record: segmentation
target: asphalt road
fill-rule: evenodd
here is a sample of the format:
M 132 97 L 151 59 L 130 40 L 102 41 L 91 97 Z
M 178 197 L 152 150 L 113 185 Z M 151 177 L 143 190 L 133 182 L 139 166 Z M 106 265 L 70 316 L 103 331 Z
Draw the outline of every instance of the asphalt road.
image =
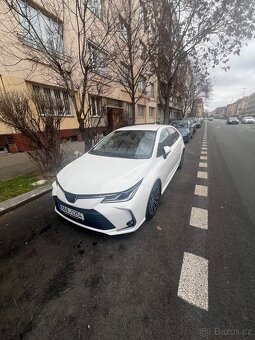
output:
M 177 172 L 161 200 L 157 214 L 151 221 L 145 223 L 136 233 L 115 237 L 110 237 L 75 227 L 55 214 L 53 210 L 53 202 L 48 194 L 0 218 L 0 241 L 1 245 L 0 276 L 1 284 L 0 297 L 1 339 L 188 339 L 255 338 L 255 317 L 254 313 L 255 297 L 255 270 L 254 266 L 255 228 L 255 126 L 226 126 L 224 121 L 208 122 L 207 132 L 204 124 L 187 146 L 184 168 Z M 202 178 L 197 171 L 208 174 L 208 179 Z M 197 207 L 202 214 L 197 216 Z

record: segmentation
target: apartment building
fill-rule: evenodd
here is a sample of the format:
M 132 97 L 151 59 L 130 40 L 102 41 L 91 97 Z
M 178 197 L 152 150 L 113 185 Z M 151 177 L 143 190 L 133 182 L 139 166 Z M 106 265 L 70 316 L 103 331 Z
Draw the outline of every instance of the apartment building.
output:
M 81 139 L 77 115 L 76 101 L 71 100 L 70 94 L 58 72 L 53 73 L 53 67 L 48 67 L 51 57 L 59 61 L 59 67 L 65 66 L 65 70 L 73 72 L 73 68 L 78 67 L 72 81 L 74 86 L 75 98 L 81 97 L 79 79 L 79 67 L 86 67 L 85 63 L 81 66 L 71 62 L 73 56 L 79 56 L 81 46 L 77 42 L 77 34 L 80 34 L 88 53 L 89 62 L 93 69 L 89 76 L 92 84 L 86 91 L 86 99 L 83 103 L 85 107 L 84 112 L 88 112 L 86 119 L 86 128 L 95 129 L 95 133 L 104 134 L 114 129 L 129 123 L 132 112 L 132 107 L 130 97 L 124 87 L 111 81 L 107 78 L 106 69 L 109 65 L 105 65 L 101 62 L 107 54 L 106 47 L 98 44 L 101 35 L 107 35 L 106 26 L 104 18 L 107 8 L 107 1 L 101 0 L 91 0 L 87 1 L 86 18 L 86 23 L 89 28 L 86 32 L 82 31 L 82 27 L 76 25 L 77 18 L 75 14 L 75 1 L 69 1 L 71 8 L 62 8 L 56 0 L 17 0 L 18 9 L 24 12 L 25 16 L 15 13 L 17 22 L 15 23 L 9 11 L 2 11 L 0 15 L 0 32 L 2 37 L 0 47 L 3 53 L 0 57 L 0 91 L 31 91 L 42 94 L 54 100 L 62 102 L 64 118 L 61 124 L 60 136 L 63 141 L 73 141 Z M 157 84 L 155 76 L 151 75 L 150 79 L 145 84 L 141 78 L 140 83 L 140 90 L 142 94 L 136 104 L 135 124 L 156 123 L 158 115 Z M 0 151 L 18 152 L 25 151 L 27 147 L 24 138 L 20 133 L 0 124 Z M 122 35 L 124 31 L 122 26 L 115 34 Z M 4 2 L 0 0 L 1 8 L 6 8 Z M 14 26 L 18 33 L 13 35 Z M 78 57 L 77 61 L 82 61 Z M 54 67 L 58 66 L 55 62 Z M 16 24 L 20 22 L 21 26 Z
M 243 115 L 250 116 L 254 116 L 255 118 L 255 93 L 254 93 L 249 96 L 248 96 L 242 112 Z

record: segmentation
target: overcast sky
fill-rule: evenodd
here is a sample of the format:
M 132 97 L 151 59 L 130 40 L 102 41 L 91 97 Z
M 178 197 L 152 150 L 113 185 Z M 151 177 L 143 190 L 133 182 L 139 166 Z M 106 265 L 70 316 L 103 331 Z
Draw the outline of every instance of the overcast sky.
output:
M 205 104 L 205 108 L 211 111 L 217 107 L 224 106 L 233 102 L 240 98 L 242 98 L 244 90 L 243 88 L 246 88 L 245 92 L 245 96 L 251 94 L 255 92 L 255 40 L 249 42 L 247 46 L 243 47 L 241 51 L 240 56 L 231 56 L 229 64 L 230 70 L 226 72 L 221 70 L 218 68 L 215 73 L 215 83 L 214 88 L 209 101 Z

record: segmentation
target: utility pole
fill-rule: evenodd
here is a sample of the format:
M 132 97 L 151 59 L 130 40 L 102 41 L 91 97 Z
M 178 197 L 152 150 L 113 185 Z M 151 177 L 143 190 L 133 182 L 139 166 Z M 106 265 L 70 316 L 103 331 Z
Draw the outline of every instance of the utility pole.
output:
M 243 94 L 241 102 L 242 104 L 242 114 L 245 114 L 244 103 L 244 99 L 245 93 L 247 88 L 242 88 L 243 90 Z

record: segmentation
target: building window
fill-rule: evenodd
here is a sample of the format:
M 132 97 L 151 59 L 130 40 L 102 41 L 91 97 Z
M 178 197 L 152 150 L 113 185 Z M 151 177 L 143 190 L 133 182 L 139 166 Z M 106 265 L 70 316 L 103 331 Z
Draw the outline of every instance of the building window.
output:
M 121 17 L 120 16 L 119 30 L 120 38 L 125 42 L 127 42 L 128 35 L 127 24 L 126 24 L 124 19 Z
M 154 40 L 156 35 L 156 30 L 154 26 L 152 24 L 149 29 L 149 38 L 150 40 Z
M 143 105 L 139 105 L 138 103 L 138 112 L 137 116 L 140 117 L 144 117 L 145 107 Z
M 150 85 L 150 96 L 151 98 L 155 98 L 155 87 L 154 83 L 151 82 Z
M 100 97 L 94 96 L 89 96 L 89 103 L 90 115 L 96 117 L 101 115 L 102 107 L 102 101 Z
M 28 45 L 37 49 L 58 55 L 60 57 L 64 55 L 63 48 L 63 28 L 62 23 L 57 22 L 50 17 L 43 14 L 40 10 L 33 7 L 26 2 L 22 0 L 18 0 L 18 5 L 19 17 L 21 25 L 23 29 L 23 34 L 24 42 Z
M 103 1 L 101 0 L 88 0 L 87 3 L 87 7 L 96 15 L 100 18 L 102 19 L 103 17 Z
M 145 44 L 141 41 L 140 40 L 139 51 L 138 50 L 140 58 L 144 60 L 145 59 L 147 55 L 146 54 L 146 48 Z
M 144 76 L 141 76 L 139 81 L 138 88 L 140 92 L 144 93 L 145 91 L 146 85 L 146 81 Z
M 144 14 L 144 10 L 142 6 L 140 6 L 139 9 L 139 20 L 144 21 L 145 15 Z
M 132 104 L 130 103 L 126 103 L 126 111 L 128 115 L 132 116 Z
M 100 49 L 98 48 L 94 45 L 90 43 L 88 43 L 88 49 L 90 62 L 92 70 L 98 73 L 102 74 L 106 74 L 106 64 L 107 54 Z
M 35 102 L 38 110 L 41 115 L 52 115 L 61 116 L 59 115 L 70 116 L 71 114 L 71 109 L 69 97 L 67 91 L 56 88 L 52 88 L 43 86 L 35 85 L 34 83 L 33 87 L 33 91 L 36 96 Z
M 150 118 L 154 117 L 154 115 L 155 109 L 153 107 L 149 107 L 149 116 Z
M 122 82 L 124 85 L 128 85 L 129 81 L 129 68 L 125 65 L 122 64 L 120 67 L 121 78 Z

